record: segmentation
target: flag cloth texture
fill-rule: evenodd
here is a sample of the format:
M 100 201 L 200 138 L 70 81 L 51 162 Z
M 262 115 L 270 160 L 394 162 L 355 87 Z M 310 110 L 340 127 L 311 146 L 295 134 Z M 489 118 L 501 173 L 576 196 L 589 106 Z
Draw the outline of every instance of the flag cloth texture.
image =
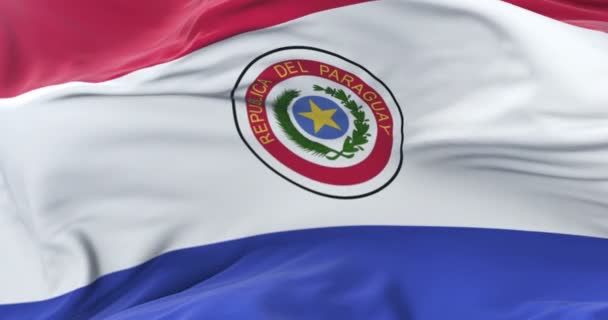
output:
M 352 319 L 580 320 L 608 318 L 608 2 L 601 0 L 485 0 L 355 0 L 93 1 L 71 0 L 0 0 L 0 320 L 39 319 Z

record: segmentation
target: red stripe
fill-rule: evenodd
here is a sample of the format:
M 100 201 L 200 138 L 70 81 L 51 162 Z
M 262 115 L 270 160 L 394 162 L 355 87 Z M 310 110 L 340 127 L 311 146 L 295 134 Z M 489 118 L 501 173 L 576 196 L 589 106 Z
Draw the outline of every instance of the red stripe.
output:
M 505 1 L 527 9 L 548 17 L 585 28 L 593 29 L 608 32 L 608 0 L 503 0 Z
M 71 81 L 99 82 L 111 79 L 142 68 L 176 59 L 197 49 L 240 33 L 276 25 L 315 12 L 367 1 L 367 0 L 220 0 L 212 1 L 172 0 L 0 0 L 0 97 L 10 97 L 39 87 Z M 589 28 L 608 31 L 608 4 L 606 0 L 504 0 L 514 4 L 553 18 Z
M 0 97 L 9 97 L 40 87 L 71 81 L 99 82 L 111 79 L 142 68 L 176 59 L 202 47 L 240 33 L 276 25 L 312 13 L 333 8 L 363 2 L 367 0 L 240 0 L 218 1 L 166 0 L 104 0 L 100 1 L 66 0 L 0 0 Z

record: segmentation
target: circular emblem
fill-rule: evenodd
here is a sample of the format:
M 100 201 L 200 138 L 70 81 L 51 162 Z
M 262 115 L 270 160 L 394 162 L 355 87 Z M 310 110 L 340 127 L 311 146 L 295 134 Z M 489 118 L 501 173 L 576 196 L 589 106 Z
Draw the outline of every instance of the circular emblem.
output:
M 360 65 L 331 52 L 309 47 L 288 47 L 270 51 L 257 58 L 248 65 L 239 78 L 232 93 L 235 121 L 242 139 L 253 153 L 272 170 L 289 181 L 303 188 L 321 195 L 340 198 L 353 198 L 362 197 L 375 193 L 388 185 L 398 173 L 402 162 L 403 120 L 400 108 L 390 90 L 376 77 Z

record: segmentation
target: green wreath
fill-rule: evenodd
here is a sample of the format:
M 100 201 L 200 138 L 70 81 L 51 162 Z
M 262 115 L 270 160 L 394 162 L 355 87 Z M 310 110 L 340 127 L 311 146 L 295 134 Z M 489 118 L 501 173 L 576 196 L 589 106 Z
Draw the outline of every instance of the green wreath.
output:
M 315 84 L 312 88 L 316 91 L 321 91 L 339 100 L 342 105 L 347 108 L 355 119 L 353 122 L 355 128 L 351 135 L 347 136 L 340 151 L 331 148 L 323 144 L 311 140 L 305 137 L 295 126 L 291 120 L 288 113 L 288 107 L 294 99 L 300 95 L 299 91 L 291 89 L 286 90 L 275 99 L 273 111 L 279 125 L 288 138 L 301 148 L 318 156 L 323 156 L 330 160 L 335 160 L 341 157 L 353 158 L 358 151 L 364 151 L 363 146 L 369 142 L 369 119 L 366 118 L 362 108 L 341 89 L 335 89 L 328 87 L 324 88 Z

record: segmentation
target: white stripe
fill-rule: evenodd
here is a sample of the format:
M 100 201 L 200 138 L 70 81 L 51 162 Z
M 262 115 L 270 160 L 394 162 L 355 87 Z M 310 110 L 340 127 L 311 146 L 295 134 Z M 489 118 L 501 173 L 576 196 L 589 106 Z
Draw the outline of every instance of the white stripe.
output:
M 0 167 L 8 188 L 0 188 L 0 304 L 49 298 L 87 284 L 104 274 L 133 266 L 170 250 L 275 231 L 342 225 L 402 225 L 457 226 L 528 230 L 608 237 L 608 91 L 604 88 L 608 80 L 608 40 L 604 34 L 565 25 L 498 1 L 466 1 L 438 0 L 374 2 L 322 12 L 282 25 L 234 37 L 198 51 L 179 60 L 98 84 L 72 83 L 40 89 L 15 98 L 0 100 Z M 386 189 L 373 196 L 356 200 L 336 200 L 311 194 L 281 179 L 252 155 L 236 133 L 229 94 L 239 74 L 251 60 L 267 50 L 290 45 L 314 46 L 335 52 L 360 63 L 382 79 L 393 90 L 405 116 L 404 166 L 396 180 Z

